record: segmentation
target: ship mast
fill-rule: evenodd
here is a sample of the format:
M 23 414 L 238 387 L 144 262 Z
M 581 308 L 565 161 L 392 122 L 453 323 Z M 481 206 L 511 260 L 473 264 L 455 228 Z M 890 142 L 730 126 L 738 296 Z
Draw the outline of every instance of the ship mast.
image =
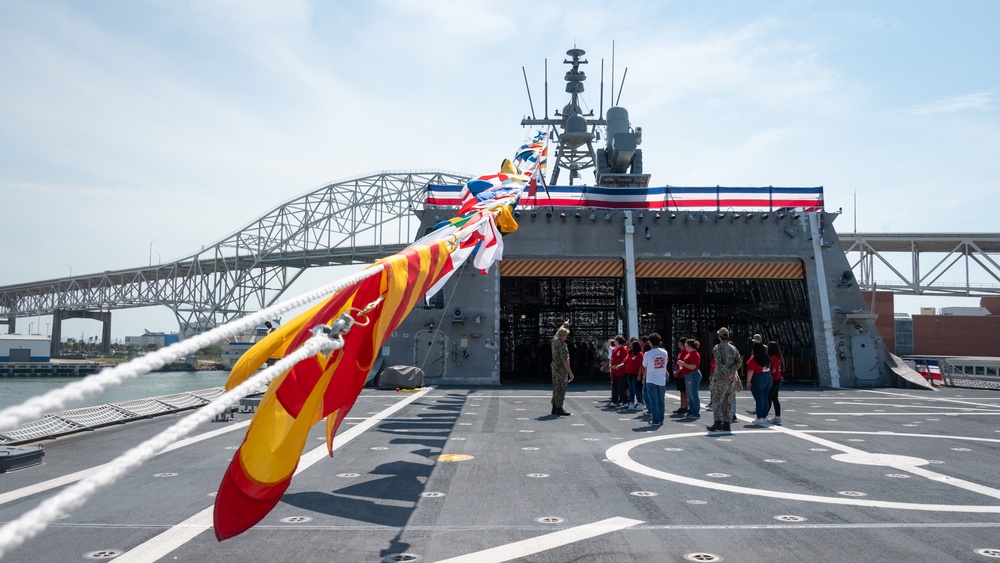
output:
M 570 96 L 570 100 L 561 111 L 557 110 L 554 118 L 538 119 L 534 118 L 521 120 L 522 126 L 551 126 L 557 142 L 555 163 L 549 182 L 550 186 L 557 184 L 561 168 L 568 171 L 570 186 L 576 180 L 581 178 L 580 170 L 595 167 L 596 155 L 593 143 L 597 126 L 604 126 L 606 123 L 602 116 L 594 117 L 594 111 L 584 114 L 580 104 L 580 95 L 584 90 L 585 73 L 579 66 L 589 62 L 582 58 L 586 51 L 582 49 L 574 48 L 567 51 L 568 59 L 563 62 L 571 67 L 565 74 L 566 86 L 565 90 Z
M 595 117 L 593 110 L 585 114 L 580 104 L 586 76 L 580 66 L 589 62 L 583 58 L 585 51 L 577 47 L 567 51 L 568 59 L 563 62 L 571 67 L 565 74 L 566 85 L 565 90 L 570 96 L 569 102 L 551 120 L 547 114 L 547 93 L 545 119 L 536 119 L 532 107 L 532 118 L 526 118 L 521 121 L 522 126 L 550 126 L 556 142 L 554 167 L 548 184 L 557 186 L 561 169 L 568 170 L 569 185 L 582 178 L 580 170 L 594 168 L 594 185 L 609 187 L 648 187 L 650 175 L 642 173 L 642 152 L 638 147 L 642 139 L 641 128 L 630 125 L 627 109 L 616 105 L 607 110 L 607 116 L 603 115 L 603 72 L 602 68 L 601 115 Z M 594 150 L 593 141 L 600 138 L 597 131 L 599 126 L 606 129 L 606 146 Z M 614 80 L 612 75 L 612 97 Z

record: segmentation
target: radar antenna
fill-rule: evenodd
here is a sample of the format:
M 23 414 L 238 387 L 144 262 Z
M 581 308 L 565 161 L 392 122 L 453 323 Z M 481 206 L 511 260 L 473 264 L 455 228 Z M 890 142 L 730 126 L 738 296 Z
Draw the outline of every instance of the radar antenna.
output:
M 555 112 L 554 118 L 548 118 L 547 103 L 547 60 L 546 64 L 546 117 L 542 119 L 522 119 L 521 126 L 551 126 L 557 142 L 555 163 L 548 185 L 557 185 L 560 171 L 564 169 L 568 172 L 570 186 L 581 177 L 580 170 L 595 167 L 597 155 L 592 143 L 595 137 L 596 127 L 606 125 L 603 116 L 594 116 L 593 110 L 584 114 L 581 104 L 581 95 L 584 90 L 585 73 L 580 67 L 589 62 L 583 58 L 585 51 L 575 47 L 566 53 L 569 58 L 563 62 L 571 67 L 565 74 L 566 86 L 565 90 L 570 96 L 570 100 L 562 109 Z

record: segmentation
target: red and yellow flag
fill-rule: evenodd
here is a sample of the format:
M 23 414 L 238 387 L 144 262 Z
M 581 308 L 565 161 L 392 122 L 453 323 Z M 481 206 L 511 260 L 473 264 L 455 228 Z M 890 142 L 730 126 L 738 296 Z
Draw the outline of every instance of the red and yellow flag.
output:
M 380 273 L 342 290 L 325 302 L 284 325 L 256 345 L 248 354 L 247 361 L 234 368 L 226 387 L 238 385 L 263 362 L 253 363 L 252 358 L 266 358 L 283 348 L 296 349 L 311 337 L 311 328 L 321 324 L 328 324 L 350 309 L 363 309 L 383 296 L 383 301 L 367 314 L 368 325 L 355 324 L 344 340 L 344 347 L 327 356 L 320 355 L 305 360 L 274 380 L 263 397 L 240 448 L 235 455 L 221 483 L 215 502 L 215 532 L 219 540 L 235 536 L 256 524 L 273 508 L 289 485 L 311 428 L 321 419 L 327 418 L 327 442 L 332 456 L 332 441 L 337 429 L 358 396 L 384 342 L 429 288 L 451 267 L 450 254 L 457 246 L 444 240 L 430 244 L 412 247 L 371 267 L 383 268 Z
M 254 345 L 235 365 L 226 386 L 228 391 L 243 382 L 269 358 L 284 356 L 287 350 L 296 350 L 311 337 L 314 326 L 331 323 L 345 313 L 350 313 L 358 321 L 344 337 L 344 347 L 327 355 L 319 355 L 304 360 L 272 381 L 259 405 L 242 444 L 225 473 L 216 498 L 214 512 L 215 534 L 220 541 L 241 534 L 264 518 L 277 503 L 291 482 L 311 428 L 325 417 L 328 449 L 332 457 L 334 435 L 359 395 L 385 341 L 428 290 L 437 291 L 471 254 L 476 267 L 484 270 L 502 257 L 501 232 L 512 232 L 518 228 L 511 214 L 528 177 L 510 161 L 504 161 L 501 172 L 517 181 L 506 181 L 490 194 L 480 194 L 467 212 L 405 250 L 371 266 L 380 272 L 343 289 L 324 302 L 289 321 Z M 532 176 L 545 147 L 543 141 L 518 154 L 517 161 L 529 163 Z

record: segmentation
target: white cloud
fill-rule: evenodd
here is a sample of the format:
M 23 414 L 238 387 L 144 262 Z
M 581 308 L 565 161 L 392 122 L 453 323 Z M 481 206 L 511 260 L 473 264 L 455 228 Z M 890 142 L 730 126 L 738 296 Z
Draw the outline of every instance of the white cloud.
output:
M 994 101 L 995 92 L 979 92 L 936 101 L 928 103 L 913 105 L 906 109 L 907 112 L 916 115 L 951 114 L 968 111 L 995 110 Z

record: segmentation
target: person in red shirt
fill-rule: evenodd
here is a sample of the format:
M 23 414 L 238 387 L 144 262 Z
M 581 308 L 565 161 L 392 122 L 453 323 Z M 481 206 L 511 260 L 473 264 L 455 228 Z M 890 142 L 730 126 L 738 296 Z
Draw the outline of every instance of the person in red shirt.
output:
M 700 418 L 700 409 L 699 388 L 702 378 L 700 370 L 701 357 L 699 352 L 700 344 L 696 339 L 687 339 L 685 342 L 685 348 L 686 354 L 678 360 L 679 372 L 680 377 L 684 381 L 687 398 L 687 402 L 689 407 L 685 414 L 689 418 Z
M 628 398 L 629 410 L 634 411 L 638 411 L 642 409 L 641 403 L 638 391 L 638 379 L 642 364 L 643 354 L 641 347 L 641 343 L 637 340 L 633 340 L 625 360 L 625 365 L 626 381 L 628 389 Z
M 625 345 L 626 341 L 623 335 L 617 335 L 615 338 L 616 346 L 611 352 L 610 359 L 612 386 L 612 396 L 608 407 L 619 407 L 625 405 L 628 401 L 628 397 L 626 377 L 625 361 L 628 354 L 628 349 Z
M 672 376 L 676 389 L 680 396 L 680 407 L 676 410 L 672 412 L 675 414 L 682 414 L 688 412 L 688 399 L 683 377 L 680 373 L 680 363 L 687 354 L 687 349 L 685 345 L 687 337 L 680 337 L 677 344 L 678 350 L 674 369 Z
M 776 424 L 781 424 L 780 407 L 780 403 L 778 400 L 778 396 L 782 379 L 781 368 L 781 349 L 776 341 L 770 341 L 767 346 L 767 350 L 771 363 L 772 386 L 768 398 L 769 402 L 768 413 L 772 404 L 776 415 L 769 422 Z
M 747 384 L 750 389 L 755 401 L 755 409 L 756 417 L 752 424 L 764 427 L 769 426 L 766 418 L 769 407 L 768 398 L 772 384 L 770 369 L 770 359 L 767 353 L 767 348 L 763 343 L 760 335 L 754 334 L 752 344 L 752 355 L 747 361 Z

